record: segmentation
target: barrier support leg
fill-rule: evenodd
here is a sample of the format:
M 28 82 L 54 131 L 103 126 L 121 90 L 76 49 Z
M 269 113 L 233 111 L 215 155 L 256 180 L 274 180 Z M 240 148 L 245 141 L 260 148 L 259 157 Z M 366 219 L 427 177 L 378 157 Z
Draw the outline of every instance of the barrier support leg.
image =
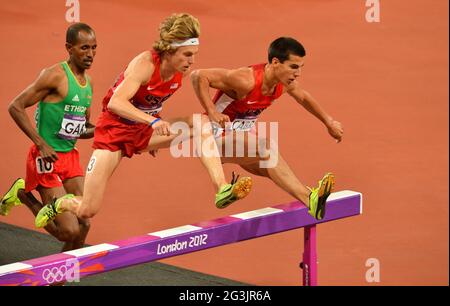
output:
M 303 286 L 318 286 L 317 271 L 317 266 L 318 262 L 317 253 L 317 245 L 316 226 L 314 225 L 312 226 L 308 226 L 304 228 L 304 246 L 303 261 L 300 266 L 303 270 Z

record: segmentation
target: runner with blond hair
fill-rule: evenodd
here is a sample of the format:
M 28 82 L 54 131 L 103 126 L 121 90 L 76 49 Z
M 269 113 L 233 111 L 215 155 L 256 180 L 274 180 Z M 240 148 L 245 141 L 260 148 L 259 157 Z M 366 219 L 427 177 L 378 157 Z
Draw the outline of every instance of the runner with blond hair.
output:
M 102 113 L 96 125 L 94 140 L 94 151 L 87 167 L 83 198 L 69 195 L 54 200 L 40 211 L 35 220 L 36 227 L 43 227 L 58 214 L 69 210 L 81 218 L 92 218 L 99 210 L 107 183 L 123 157 L 131 158 L 135 154 L 147 151 L 151 152 L 163 148 L 168 148 L 177 135 L 171 132 L 171 124 L 181 120 L 195 130 L 191 134 L 200 135 L 202 143 L 212 136 L 209 130 L 193 124 L 193 116 L 164 120 L 159 116 L 164 102 L 181 87 L 183 77 L 187 75 L 199 48 L 200 24 L 196 18 L 188 14 L 174 14 L 163 21 L 160 27 L 160 39 L 156 41 L 151 51 L 146 51 L 138 55 L 131 61 L 104 98 Z M 217 191 L 215 201 L 217 208 L 224 208 L 235 201 L 244 197 L 250 192 L 251 182 L 250 177 L 233 178 L 230 185 L 226 182 L 219 154 L 202 154 L 203 146 L 200 146 L 199 156 L 207 170 Z M 202 125 L 208 125 L 209 121 L 207 116 L 201 115 Z

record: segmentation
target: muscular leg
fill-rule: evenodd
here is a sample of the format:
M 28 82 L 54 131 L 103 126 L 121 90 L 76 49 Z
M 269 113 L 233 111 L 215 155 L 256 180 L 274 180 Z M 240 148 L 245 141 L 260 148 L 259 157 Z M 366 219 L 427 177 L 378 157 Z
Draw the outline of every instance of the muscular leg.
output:
M 36 199 L 32 192 L 30 192 L 26 193 L 24 189 L 20 189 L 18 192 L 18 196 L 21 202 L 27 206 L 33 214 L 35 217 L 39 211 L 43 206 L 43 204 Z M 46 231 L 56 238 L 58 237 L 58 229 L 54 222 L 49 222 L 49 223 L 45 228 Z
M 50 223 L 44 228 L 56 238 L 64 243 L 62 252 L 74 249 L 73 244 L 76 239 L 80 234 L 78 222 L 77 218 L 73 214 L 66 212 L 57 216 L 53 222 Z M 41 186 L 38 186 L 37 189 L 42 199 L 43 203 L 47 203 L 51 202 L 55 198 L 60 197 L 67 193 L 65 191 L 62 187 L 52 188 L 45 188 Z M 33 215 L 34 214 L 38 212 L 33 211 Z
M 69 211 L 84 219 L 91 218 L 98 212 L 106 186 L 108 180 L 120 162 L 122 156 L 120 151 L 112 152 L 105 150 L 95 150 L 89 163 L 86 175 L 84 187 L 84 196 L 71 199 L 63 199 L 58 209 L 65 211 Z M 219 154 L 212 138 L 211 129 L 202 129 L 203 125 L 210 124 L 207 116 L 200 116 L 200 124 L 194 124 L 192 116 L 189 117 L 169 120 L 169 122 L 174 122 L 179 120 L 185 122 L 192 132 L 196 133 L 201 136 L 202 143 L 209 140 L 211 144 L 211 148 L 215 153 L 208 152 L 204 154 L 204 146 L 200 144 L 201 158 L 202 162 L 207 169 L 212 180 L 218 192 L 222 186 L 230 185 L 226 183 Z M 170 147 L 171 142 L 180 135 L 160 136 L 153 134 L 149 141 L 147 148 L 141 151 L 151 151 Z M 229 195 L 239 199 L 245 196 L 248 192 L 248 184 L 247 180 L 243 180 L 242 184 L 236 189 L 224 190 L 223 192 L 233 191 Z M 187 137 L 192 137 L 192 133 Z
M 77 196 L 83 196 L 83 184 L 84 182 L 83 177 L 79 176 L 80 177 L 75 177 L 68 179 L 63 182 L 64 188 L 67 193 L 73 194 Z M 90 223 L 88 219 L 78 218 L 79 228 L 80 235 L 73 241 L 73 249 L 83 248 L 88 233 L 90 228 Z
M 84 185 L 84 193 L 83 197 L 76 197 L 73 199 L 64 199 L 59 207 L 64 211 L 70 211 L 80 218 L 85 219 L 91 218 L 99 211 L 105 189 L 109 179 L 119 164 L 122 158 L 121 151 L 112 152 L 107 150 L 101 150 L 97 149 L 93 153 L 88 165 Z
M 244 157 L 236 157 L 236 150 L 233 152 L 235 153 L 233 157 L 225 157 L 221 159 L 225 163 L 232 163 L 240 165 L 244 169 L 253 174 L 266 177 L 270 179 L 281 188 L 297 199 L 303 202 L 307 207 L 309 204 L 309 198 L 310 190 L 305 187 L 298 179 L 285 161 L 277 151 L 278 150 L 269 150 L 269 154 L 278 154 L 277 162 L 273 167 L 261 168 L 260 163 L 261 160 L 266 160 L 271 157 L 269 156 L 262 157 L 259 151 L 259 147 L 256 146 L 256 157 L 249 156 L 248 151 L 249 143 L 253 138 L 248 136 L 248 132 L 245 132 L 245 136 L 242 138 L 244 142 Z M 235 136 L 233 142 L 235 149 L 237 145 Z M 223 142 L 222 147 L 226 146 Z
M 200 159 L 203 165 L 207 170 L 210 177 L 217 191 L 219 191 L 220 187 L 227 183 L 225 177 L 218 149 L 215 145 L 213 137 L 211 133 L 211 128 L 206 128 L 210 123 L 208 118 L 203 115 L 198 115 L 199 120 L 198 124 L 194 124 L 193 116 L 170 119 L 166 120 L 172 124 L 176 122 L 184 122 L 189 126 L 190 130 L 189 137 L 193 138 L 193 135 L 200 135 L 200 143 L 196 145 L 197 155 L 200 155 Z M 163 136 L 159 136 L 153 133 L 146 151 L 156 150 L 162 148 L 170 148 L 172 141 L 179 135 Z M 208 142 L 212 145 L 209 147 L 205 146 Z
M 241 167 L 251 173 L 271 179 L 274 183 L 294 197 L 302 202 L 307 206 L 309 205 L 309 198 L 310 190 L 308 189 L 301 183 L 281 156 L 279 156 L 278 163 L 276 167 L 272 168 L 260 168 L 259 163 L 260 162 L 248 164 L 240 164 Z
M 64 224 L 67 222 L 72 222 L 73 217 L 62 218 L 64 219 L 59 218 L 61 224 L 59 226 L 54 222 L 49 222 L 45 229 L 46 231 L 59 240 L 65 242 L 63 250 L 64 251 L 80 248 L 84 246 L 85 239 L 89 230 L 89 222 L 86 220 L 78 219 L 79 227 L 79 237 L 67 237 L 72 235 L 68 234 Z M 45 202 L 51 201 L 54 197 L 58 197 L 62 194 L 71 193 L 78 196 L 82 196 L 83 180 L 82 176 L 66 180 L 64 183 L 65 192 L 59 190 L 49 191 L 48 188 L 39 187 L 41 196 L 46 198 Z M 27 206 L 35 217 L 43 205 L 43 204 L 36 199 L 32 192 L 26 193 L 24 189 L 20 189 L 18 192 L 18 196 L 21 202 Z M 75 234 L 76 232 L 70 230 L 68 231 Z M 47 195 L 43 195 L 44 192 Z M 65 220 L 69 219 L 69 221 Z
M 35 217 L 39 211 L 43 206 L 43 204 L 36 199 L 32 192 L 26 193 L 24 189 L 20 189 L 18 192 L 18 196 L 21 202 L 27 206 L 33 214 Z M 50 227 L 50 222 L 49 225 Z

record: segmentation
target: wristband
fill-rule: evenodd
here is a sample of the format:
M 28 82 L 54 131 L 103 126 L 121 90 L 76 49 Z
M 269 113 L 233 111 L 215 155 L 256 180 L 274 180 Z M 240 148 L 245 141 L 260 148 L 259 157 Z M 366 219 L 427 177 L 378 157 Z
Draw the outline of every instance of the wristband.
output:
M 149 123 L 150 127 L 154 126 L 152 125 L 161 120 L 161 118 L 157 118 L 151 122 L 150 121 L 150 125 Z

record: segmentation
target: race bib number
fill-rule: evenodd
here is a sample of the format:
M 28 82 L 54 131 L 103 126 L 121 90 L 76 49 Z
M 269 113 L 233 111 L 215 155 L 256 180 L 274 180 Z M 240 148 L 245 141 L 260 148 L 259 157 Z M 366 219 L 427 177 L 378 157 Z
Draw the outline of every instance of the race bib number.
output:
M 85 126 L 86 122 L 86 120 L 85 116 L 80 116 L 68 114 L 65 114 L 61 124 L 61 128 L 58 134 L 59 137 L 64 139 L 73 140 L 79 138 L 81 134 L 83 134 L 86 130 Z
M 236 118 L 232 123 L 232 129 L 238 131 L 249 131 L 255 126 L 257 119 L 258 118 Z
M 47 162 L 41 157 L 39 155 L 36 159 L 36 167 L 38 174 L 52 173 L 53 171 L 53 163 L 51 162 Z
M 94 167 L 96 162 L 96 158 L 94 155 L 90 160 L 88 164 L 87 171 L 87 173 L 91 173 L 94 169 Z

